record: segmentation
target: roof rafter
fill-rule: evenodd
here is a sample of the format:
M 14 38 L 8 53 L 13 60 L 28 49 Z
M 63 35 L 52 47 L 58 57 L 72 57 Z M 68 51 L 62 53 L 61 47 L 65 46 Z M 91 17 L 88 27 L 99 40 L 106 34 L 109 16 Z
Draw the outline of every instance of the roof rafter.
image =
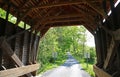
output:
M 56 8 L 53 8 L 47 12 L 42 18 L 40 21 L 35 24 L 33 28 L 35 28 L 33 30 L 37 28 L 38 30 L 38 28 L 41 23 L 42 22 L 46 19 L 44 18 L 50 15 L 49 14 L 53 12 Z M 60 1 L 58 0 L 54 0 L 53 3 Z
M 26 10 L 26 12 L 21 16 L 20 16 L 15 24 L 16 25 L 18 25 L 20 22 L 22 20 L 30 13 L 32 9 L 30 9 Z
M 87 1 L 86 0 L 86 4 L 92 9 L 99 14 L 104 18 L 106 18 L 106 16 L 105 16 L 103 11 L 99 10 L 97 10 L 99 9 L 95 7 Z
M 93 17 L 90 16 L 86 14 L 78 8 L 74 6 L 72 6 L 73 8 L 76 9 L 78 12 L 82 13 L 85 19 L 86 19 L 86 23 L 89 23 L 89 25 L 94 25 L 94 23 L 91 22 L 94 22 L 94 20 Z M 93 29 L 93 27 L 90 28 Z M 88 17 L 89 17 L 89 20 Z M 90 23 L 89 23 L 90 22 Z
M 84 4 L 86 2 L 80 1 L 68 1 L 70 2 L 65 2 L 55 3 L 42 5 L 38 6 L 32 7 L 32 9 L 41 8 L 46 8 L 55 7 L 64 6 L 71 5 Z
M 94 21 L 93 17 L 87 14 L 85 14 L 85 12 L 81 10 L 81 9 L 74 6 L 70 6 L 73 8 L 83 15 L 83 17 L 87 20 L 91 22 Z M 88 20 L 89 17 L 90 20 Z
M 60 20 L 52 20 L 45 23 L 47 24 L 51 23 L 64 22 L 69 22 L 80 21 L 84 21 L 84 19 L 80 18 L 78 19 L 68 19 L 62 20 L 64 19 Z
M 50 28 L 50 27 L 45 28 L 47 29 L 42 29 L 40 32 L 40 37 L 43 37 L 45 34 Z
M 42 21 L 41 22 L 41 26 L 37 29 L 42 30 L 44 28 L 47 23 L 43 23 L 45 19 Z M 61 10 L 57 13 L 54 15 L 56 16 L 60 14 L 61 12 L 62 14 L 63 9 Z
M 66 14 L 68 15 L 63 15 L 53 16 L 49 16 L 45 18 L 45 20 L 50 19 L 51 20 L 52 19 L 56 19 L 65 18 L 78 17 L 84 17 L 80 14 Z
M 33 30 L 39 27 L 39 24 L 45 20 L 44 18 L 48 16 L 51 12 L 52 12 L 57 8 L 54 8 L 50 10 L 47 12 L 48 13 L 44 15 L 39 22 L 38 22 L 34 25 L 34 29 Z

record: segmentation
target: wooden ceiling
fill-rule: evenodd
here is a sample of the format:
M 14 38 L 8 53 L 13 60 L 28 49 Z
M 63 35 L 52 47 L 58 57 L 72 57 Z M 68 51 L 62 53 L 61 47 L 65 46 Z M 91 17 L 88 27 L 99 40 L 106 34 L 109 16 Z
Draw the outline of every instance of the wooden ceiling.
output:
M 88 30 L 92 32 L 96 27 L 97 23 L 97 22 L 106 17 L 105 13 L 103 9 L 103 0 L 0 0 L 0 7 L 6 10 L 9 4 L 11 6 L 10 11 L 11 14 L 18 18 L 18 19 L 16 23 L 17 26 L 20 21 L 23 21 L 30 25 L 31 26 L 33 30 L 44 32 L 50 28 L 51 27 L 65 26 L 80 25 L 84 25 Z M 107 12 L 109 11 L 109 0 L 105 2 L 107 3 L 106 4 Z

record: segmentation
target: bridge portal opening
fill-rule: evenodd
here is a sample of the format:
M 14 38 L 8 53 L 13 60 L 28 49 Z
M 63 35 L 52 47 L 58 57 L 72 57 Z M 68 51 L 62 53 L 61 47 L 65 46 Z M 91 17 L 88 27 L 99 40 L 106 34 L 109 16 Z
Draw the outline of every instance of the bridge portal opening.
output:
M 78 61 L 82 68 L 86 70 L 91 76 L 95 76 L 93 70 L 93 64 L 97 63 L 96 62 L 96 56 L 95 47 L 94 36 L 82 25 L 73 26 L 75 25 L 71 26 L 59 27 L 50 28 L 48 31 L 40 41 L 39 52 L 37 59 L 42 65 L 41 70 L 40 68 L 39 73 L 44 72 L 49 69 L 57 67 L 65 64 L 68 58 L 68 55 L 66 54 L 70 53 L 77 61 L 78 59 Z M 69 62 L 68 65 L 70 64 Z
M 94 66 L 94 70 L 97 77 L 119 77 L 120 75 L 120 22 L 120 13 L 119 15 L 120 9 L 120 0 L 85 0 L 87 1 L 79 0 L 28 0 L 0 0 L 0 7 L 5 10 L 4 12 L 0 10 L 0 22 L 0 77 L 10 76 L 13 77 L 13 74 L 15 77 L 22 76 L 20 77 L 28 76 L 26 77 L 34 76 L 36 75 L 36 71 L 39 67 L 39 64 L 37 64 L 37 53 L 39 41 L 44 35 L 51 27 L 56 27 L 68 25 L 77 25 L 82 24 L 93 34 L 94 34 L 95 39 L 97 63 Z M 72 51 L 76 48 L 72 46 L 67 50 Z M 22 27 L 21 25 L 22 28 L 18 27 L 18 26 L 21 21 Z M 52 55 L 55 56 L 56 52 Z M 12 23 L 11 23 L 7 21 L 12 21 Z M 47 48 L 46 46 L 46 50 L 50 50 Z M 12 18 L 11 19 L 12 16 L 16 16 Z M 64 47 L 65 47 L 69 45 L 65 45 Z M 47 40 L 46 43 L 48 42 Z

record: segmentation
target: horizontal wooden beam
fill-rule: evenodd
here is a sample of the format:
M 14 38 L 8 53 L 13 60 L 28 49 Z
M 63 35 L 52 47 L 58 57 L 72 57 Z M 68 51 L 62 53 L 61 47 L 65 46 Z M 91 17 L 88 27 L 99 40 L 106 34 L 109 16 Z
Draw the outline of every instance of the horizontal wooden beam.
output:
M 80 17 L 84 17 L 80 14 L 66 14 L 68 15 L 63 15 L 55 16 L 51 16 L 45 17 L 45 20 L 48 19 L 52 20 L 50 19 L 56 19 L 67 18 Z
M 95 29 L 91 28 L 92 26 L 87 23 L 83 22 L 85 21 L 80 22 L 82 21 L 78 22 L 73 22 L 67 23 L 69 22 L 60 23 L 48 24 L 44 27 L 57 27 L 70 26 L 79 26 L 83 25 L 93 34 L 92 30 L 93 32 L 94 30 Z
M 7 42 L 8 41 L 12 39 L 21 34 L 26 33 L 24 32 L 28 31 L 32 29 L 30 27 L 29 29 L 21 31 L 22 32 L 16 33 L 16 34 L 11 36 L 7 38 Z
M 55 7 L 64 6 L 71 5 L 84 4 L 84 1 L 66 1 L 68 2 L 64 2 L 54 3 L 50 4 L 49 2 L 49 4 L 41 5 L 33 7 L 32 8 L 32 9 L 41 8 L 46 8 Z
M 39 69 L 39 64 L 32 64 L 34 65 L 29 65 L 21 67 L 19 67 L 11 69 L 0 71 L 0 77 L 16 77 L 21 76 L 28 73 L 35 71 Z
M 61 23 L 66 22 L 71 22 L 82 21 L 86 21 L 82 18 L 78 18 L 80 19 L 69 19 L 57 20 L 52 20 L 47 22 L 46 20 L 46 24 L 54 23 L 58 23 L 63 22 Z
M 101 69 L 95 65 L 93 67 L 95 68 L 93 69 L 95 73 L 97 76 L 98 77 L 113 77 L 111 75 Z
M 59 23 L 53 23 L 45 25 L 45 27 L 56 27 L 69 26 L 76 26 L 89 24 L 84 22 L 86 21 L 80 21 L 78 22 L 71 22 L 67 23 L 69 22 Z

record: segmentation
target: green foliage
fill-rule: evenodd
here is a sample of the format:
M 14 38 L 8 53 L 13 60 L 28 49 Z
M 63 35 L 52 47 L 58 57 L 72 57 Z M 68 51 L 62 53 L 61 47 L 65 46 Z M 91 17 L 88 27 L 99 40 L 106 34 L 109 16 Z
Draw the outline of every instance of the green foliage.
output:
M 40 43 L 39 49 L 40 51 L 39 50 L 38 60 L 41 64 L 42 67 L 41 68 L 38 73 L 43 72 L 47 70 L 58 66 L 64 63 L 64 62 L 67 58 L 66 53 L 67 52 L 69 51 L 74 57 L 82 63 L 85 64 L 86 60 L 84 58 L 84 52 L 90 52 L 91 56 L 90 60 L 89 58 L 89 63 L 90 65 L 94 64 L 95 60 L 95 49 L 91 47 L 86 46 L 86 30 L 83 26 L 79 26 L 77 27 L 65 27 L 51 28 L 41 40 Z M 54 61 L 54 57 L 53 59 L 52 54 L 53 52 L 57 52 L 57 57 L 56 61 Z M 91 71 L 92 73 L 94 72 L 92 71 Z
M 85 70 L 92 76 L 90 77 L 95 77 L 95 73 L 93 71 L 93 65 L 88 63 L 88 68 L 86 63 L 81 63 L 82 66 L 84 70 Z
M 4 19 L 6 18 L 6 11 L 0 8 L 0 17 Z
M 17 18 L 11 14 L 9 14 L 8 19 L 8 21 L 14 24 L 16 23 Z M 6 11 L 0 8 L 0 17 L 4 19 L 6 18 Z M 18 25 L 19 27 L 24 28 L 24 22 L 22 20 Z M 26 29 L 30 28 L 30 27 L 27 23 L 26 25 Z

